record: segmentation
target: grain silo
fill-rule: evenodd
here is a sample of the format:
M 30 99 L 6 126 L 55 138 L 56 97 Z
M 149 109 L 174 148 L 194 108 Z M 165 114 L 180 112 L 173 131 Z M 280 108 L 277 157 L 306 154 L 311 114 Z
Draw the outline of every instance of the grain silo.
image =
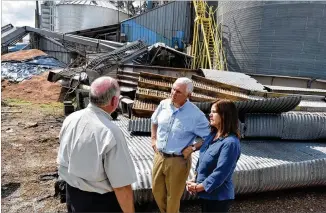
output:
M 294 76 L 326 79 L 326 2 L 314 1 L 316 2 L 297 2 L 289 1 L 285 2 L 277 1 L 273 2 L 259 1 L 220 1 L 217 15 L 218 22 L 222 24 L 222 28 L 224 40 L 224 46 L 226 50 L 230 70 L 254 74 Z
M 129 17 L 127 13 L 122 11 L 122 8 L 118 13 L 118 9 L 113 4 L 107 1 L 74 0 L 70 1 L 64 0 L 57 4 L 56 5 L 56 31 L 64 33 L 69 32 L 91 28 L 109 25 L 116 24 Z

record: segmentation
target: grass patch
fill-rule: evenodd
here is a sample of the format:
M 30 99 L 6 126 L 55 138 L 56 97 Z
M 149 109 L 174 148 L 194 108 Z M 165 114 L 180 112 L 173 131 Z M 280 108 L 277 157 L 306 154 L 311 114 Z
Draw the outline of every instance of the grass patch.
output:
M 34 111 L 38 111 L 47 116 L 51 115 L 54 116 L 60 116 L 64 114 L 64 107 L 63 103 L 57 102 L 53 102 L 46 104 L 42 104 L 34 103 L 27 101 L 19 99 L 7 99 L 2 101 L 9 106 L 14 107 L 22 107 L 30 109 Z
M 3 101 L 10 106 L 30 106 L 34 104 L 31 102 L 19 99 L 7 99 Z
M 46 115 L 52 115 L 54 116 L 59 115 L 63 115 L 64 107 L 63 103 L 57 102 L 52 102 L 48 104 L 40 104 L 39 106 L 41 110 L 42 113 Z

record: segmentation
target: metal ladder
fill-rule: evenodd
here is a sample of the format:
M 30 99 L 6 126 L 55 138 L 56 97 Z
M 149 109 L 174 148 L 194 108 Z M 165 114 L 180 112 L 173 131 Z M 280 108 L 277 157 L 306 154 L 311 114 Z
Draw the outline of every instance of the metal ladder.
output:
M 207 10 L 208 6 L 206 2 L 202 0 L 193 0 L 193 4 L 195 9 L 196 15 L 194 27 L 193 45 L 191 53 L 193 57 L 192 69 L 203 68 L 223 70 L 226 70 L 226 58 L 223 50 L 222 43 L 222 37 L 219 32 L 218 27 L 214 20 L 214 13 L 211 6 L 208 11 Z

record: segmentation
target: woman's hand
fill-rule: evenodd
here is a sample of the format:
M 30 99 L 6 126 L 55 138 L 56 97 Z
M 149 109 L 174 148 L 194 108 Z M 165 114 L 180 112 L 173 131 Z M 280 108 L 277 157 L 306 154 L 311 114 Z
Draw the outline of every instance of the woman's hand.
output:
M 192 181 L 187 181 L 186 184 L 186 190 L 192 195 L 196 194 L 196 190 L 195 189 L 197 184 L 196 184 L 194 180 Z
M 187 181 L 186 184 L 186 190 L 192 195 L 194 195 L 195 194 L 193 185 L 196 184 L 194 180 L 190 180 L 192 181 Z
M 192 195 L 197 193 L 198 192 L 204 191 L 204 188 L 202 184 L 198 184 L 193 181 L 187 181 L 186 184 L 186 188 L 189 193 L 192 194 Z

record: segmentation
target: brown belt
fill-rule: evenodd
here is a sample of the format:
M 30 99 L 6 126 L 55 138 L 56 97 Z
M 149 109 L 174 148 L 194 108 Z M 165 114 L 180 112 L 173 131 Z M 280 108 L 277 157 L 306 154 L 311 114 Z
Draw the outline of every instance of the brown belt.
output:
M 179 155 L 172 153 L 174 154 L 168 154 L 160 151 L 158 152 L 161 156 L 166 157 L 183 157 L 183 155 Z

